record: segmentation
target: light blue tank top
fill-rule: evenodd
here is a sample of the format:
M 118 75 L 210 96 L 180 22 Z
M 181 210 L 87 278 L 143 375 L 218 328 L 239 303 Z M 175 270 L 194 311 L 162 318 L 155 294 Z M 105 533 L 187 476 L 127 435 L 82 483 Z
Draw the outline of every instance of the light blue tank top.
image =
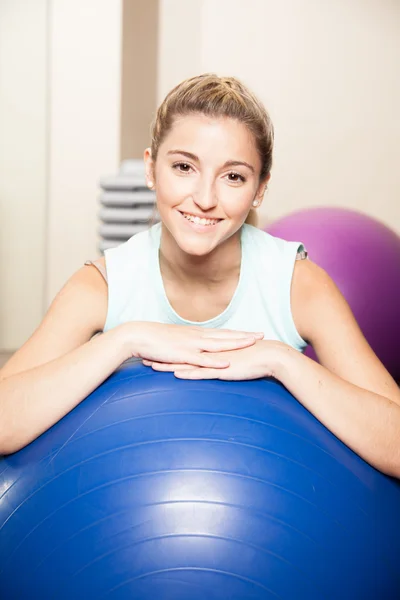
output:
M 104 332 L 125 322 L 132 321 L 147 321 L 183 325 L 193 325 L 211 328 L 223 328 L 238 330 L 264 332 L 265 339 L 281 341 L 301 351 L 306 347 L 306 343 L 296 330 L 291 309 L 290 294 L 293 271 L 298 251 L 303 249 L 301 243 L 284 241 L 254 227 L 246 224 L 242 227 L 241 234 L 242 257 L 239 281 L 235 292 L 228 306 L 222 313 L 211 319 L 203 322 L 194 322 L 181 318 L 170 304 L 165 292 L 159 264 L 159 252 L 161 236 L 161 225 L 159 222 L 148 230 L 135 235 L 126 242 L 105 251 L 105 257 L 108 286 L 108 309 Z

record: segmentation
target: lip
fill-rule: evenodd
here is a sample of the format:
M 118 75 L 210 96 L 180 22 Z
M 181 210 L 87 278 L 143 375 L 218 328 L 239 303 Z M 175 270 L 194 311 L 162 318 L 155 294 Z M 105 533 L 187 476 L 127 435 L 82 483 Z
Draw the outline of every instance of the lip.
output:
M 223 220 L 224 219 L 220 219 L 213 225 L 205 225 L 193 223 L 193 222 L 189 220 L 184 217 L 183 212 L 182 212 L 178 210 L 177 211 L 180 215 L 182 219 L 186 224 L 188 226 L 193 230 L 199 232 L 210 232 L 214 230 Z M 200 218 L 210 218 L 212 217 L 207 217 L 193 214 L 194 215 L 192 216 L 197 216 Z M 186 213 L 188 214 L 192 214 L 192 213 Z

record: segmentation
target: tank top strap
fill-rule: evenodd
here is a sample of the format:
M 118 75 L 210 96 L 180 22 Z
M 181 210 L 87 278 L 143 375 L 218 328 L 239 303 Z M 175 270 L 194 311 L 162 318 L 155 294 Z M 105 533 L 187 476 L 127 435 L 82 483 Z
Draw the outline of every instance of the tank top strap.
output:
M 296 261 L 302 260 L 306 260 L 308 257 L 308 253 L 304 246 L 302 245 L 301 245 L 298 250 L 296 256 Z
M 83 264 L 86 266 L 92 266 L 96 268 L 100 273 L 104 279 L 107 284 L 108 282 L 107 273 L 105 267 L 101 264 L 99 260 L 95 261 L 92 261 L 88 260 Z

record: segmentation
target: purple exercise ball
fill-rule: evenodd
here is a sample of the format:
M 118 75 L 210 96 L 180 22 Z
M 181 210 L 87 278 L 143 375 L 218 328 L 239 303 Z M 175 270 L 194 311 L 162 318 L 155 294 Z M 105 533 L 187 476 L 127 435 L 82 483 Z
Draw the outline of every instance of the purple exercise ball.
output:
M 311 260 L 323 268 L 334 281 L 348 302 L 363 333 L 377 355 L 394 378 L 400 381 L 400 237 L 391 229 L 370 216 L 349 209 L 326 207 L 319 207 L 302 210 L 281 218 L 267 227 L 266 231 L 274 236 L 290 241 L 299 241 L 304 243 Z

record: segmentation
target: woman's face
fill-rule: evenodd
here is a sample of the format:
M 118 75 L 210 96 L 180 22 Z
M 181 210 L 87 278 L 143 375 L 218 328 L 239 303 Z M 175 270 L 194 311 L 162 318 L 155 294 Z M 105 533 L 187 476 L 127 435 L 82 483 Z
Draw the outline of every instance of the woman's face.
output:
M 176 118 L 170 131 L 159 148 L 156 163 L 152 164 L 149 149 L 144 153 L 149 179 L 155 179 L 158 210 L 162 221 L 181 250 L 191 255 L 203 256 L 208 254 L 239 230 L 246 218 L 255 198 L 261 202 L 265 181 L 260 185 L 261 162 L 252 133 L 241 122 L 228 118 L 213 118 L 198 114 Z

